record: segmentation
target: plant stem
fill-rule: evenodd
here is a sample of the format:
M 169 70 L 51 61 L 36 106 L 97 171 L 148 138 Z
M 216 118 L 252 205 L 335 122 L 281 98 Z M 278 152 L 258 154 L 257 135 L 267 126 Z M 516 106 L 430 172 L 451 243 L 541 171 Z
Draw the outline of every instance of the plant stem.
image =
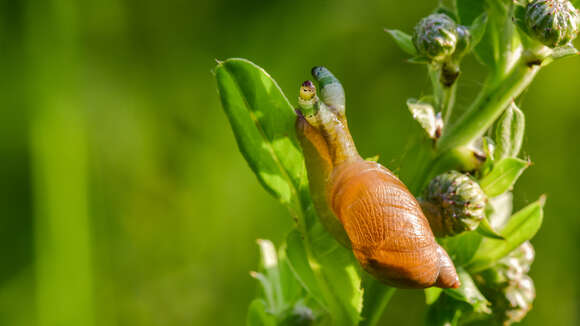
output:
M 538 65 L 529 65 L 525 60 L 521 59 L 505 79 L 497 86 L 484 89 L 480 95 L 458 122 L 448 130 L 444 132 L 438 143 L 438 152 L 444 153 L 456 147 L 467 146 L 475 139 L 483 134 L 494 122 L 513 99 L 519 95 L 531 82 L 540 68 Z
M 441 112 L 445 126 L 449 122 L 455 101 L 456 87 L 457 83 L 453 83 L 450 87 L 444 86 L 443 89 L 443 99 L 441 108 Z

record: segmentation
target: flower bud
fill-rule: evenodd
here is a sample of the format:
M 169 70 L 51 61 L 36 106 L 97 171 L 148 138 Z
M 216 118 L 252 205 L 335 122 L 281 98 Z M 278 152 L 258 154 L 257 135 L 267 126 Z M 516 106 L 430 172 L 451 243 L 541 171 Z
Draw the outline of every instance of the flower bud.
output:
M 552 48 L 565 45 L 574 39 L 578 33 L 578 12 L 568 0 L 533 0 L 528 3 L 526 8 L 524 20 L 526 31 L 529 35 L 547 46 Z
M 422 206 L 427 217 L 436 236 L 452 236 L 467 231 L 471 231 L 477 228 L 480 222 L 485 216 L 485 210 L 487 198 L 478 183 L 466 175 L 455 171 L 450 171 L 436 177 L 430 182 L 425 191 L 422 201 Z
M 485 295 L 492 303 L 492 308 L 496 316 L 503 325 L 508 325 L 522 320 L 531 308 L 535 295 L 535 291 L 533 281 L 527 274 L 534 259 L 534 251 L 532 245 L 528 242 L 524 242 L 522 245 L 500 260 L 493 267 L 475 275 L 474 279 L 479 287 Z
M 449 58 L 455 52 L 457 41 L 457 30 L 455 22 L 445 14 L 433 14 L 422 19 L 415 27 L 415 31 L 412 39 L 419 55 L 427 58 L 434 62 L 442 62 Z
M 494 315 L 502 325 L 510 325 L 513 323 L 521 321 L 531 309 L 535 296 L 535 289 L 533 281 L 528 275 L 524 274 L 519 277 L 503 283 L 480 283 L 479 274 L 476 278 L 478 285 L 486 297 L 492 304 L 492 308 Z
M 482 281 L 489 287 L 505 287 L 510 283 L 523 277 L 528 273 L 535 257 L 535 252 L 530 242 L 526 241 L 520 246 L 511 252 L 505 257 L 501 259 L 491 268 L 484 271 L 480 274 Z
M 496 160 L 498 160 L 509 157 L 516 157 L 520 151 L 523 140 L 525 128 L 525 117 L 522 111 L 513 103 L 511 103 L 496 123 L 492 132 L 493 138 L 496 144 L 494 156 Z

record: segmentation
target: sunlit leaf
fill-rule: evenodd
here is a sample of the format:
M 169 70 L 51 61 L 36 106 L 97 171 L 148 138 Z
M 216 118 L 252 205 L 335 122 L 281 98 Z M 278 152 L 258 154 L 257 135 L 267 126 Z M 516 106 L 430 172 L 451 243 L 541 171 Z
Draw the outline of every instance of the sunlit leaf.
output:
M 480 185 L 484 192 L 490 197 L 495 197 L 511 189 L 519 177 L 530 164 L 530 162 L 515 158 L 506 158 L 495 164 L 491 172 L 482 179 L 480 181 Z
M 412 56 L 416 56 L 417 52 L 415 47 L 412 41 L 411 35 L 405 33 L 399 30 L 391 29 L 385 29 L 385 33 L 386 32 L 392 37 L 395 42 L 403 51 Z
M 546 198 L 542 196 L 539 200 L 527 206 L 516 213 L 511 217 L 504 228 L 499 232 L 506 240 L 485 239 L 479 247 L 471 262 L 466 265 L 466 268 L 472 272 L 478 272 L 490 267 L 497 261 L 518 247 L 524 242 L 531 239 L 537 232 L 541 225 L 543 218 L 543 206 Z
M 284 204 L 288 205 L 297 200 L 297 186 L 304 170 L 304 164 L 303 159 L 294 130 L 294 125 L 296 118 L 293 108 L 276 83 L 263 69 L 244 59 L 228 59 L 218 64 L 215 71 L 219 91 L 223 107 L 229 120 L 240 150 L 242 154 L 263 186 Z

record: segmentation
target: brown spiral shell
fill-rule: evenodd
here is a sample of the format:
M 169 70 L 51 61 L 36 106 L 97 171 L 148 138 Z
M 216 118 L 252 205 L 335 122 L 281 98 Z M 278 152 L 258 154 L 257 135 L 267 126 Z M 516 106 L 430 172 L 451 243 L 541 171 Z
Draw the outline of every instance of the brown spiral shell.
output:
M 401 288 L 424 288 L 434 286 L 445 288 L 457 288 L 460 284 L 454 265 L 445 251 L 436 241 L 430 226 L 417 201 L 402 182 L 388 169 L 377 163 L 363 160 L 358 153 L 347 124 L 344 102 L 344 91 L 338 80 L 325 67 L 314 67 L 312 73 L 321 87 L 321 102 L 316 95 L 316 89 L 311 81 L 304 82 L 301 87 L 299 105 L 303 111 L 297 110 L 296 130 L 305 158 L 311 195 L 322 224 L 340 243 L 353 250 L 354 255 L 365 270 L 384 283 Z
M 423 288 L 434 286 L 445 288 L 456 288 L 460 284 L 453 263 L 447 254 L 436 241 L 427 220 L 422 212 L 419 204 L 403 183 L 390 171 L 378 163 L 356 159 L 346 161 L 334 167 L 327 189 L 328 203 L 342 224 L 351 242 L 353 252 L 363 268 L 381 281 L 398 287 L 413 288 Z

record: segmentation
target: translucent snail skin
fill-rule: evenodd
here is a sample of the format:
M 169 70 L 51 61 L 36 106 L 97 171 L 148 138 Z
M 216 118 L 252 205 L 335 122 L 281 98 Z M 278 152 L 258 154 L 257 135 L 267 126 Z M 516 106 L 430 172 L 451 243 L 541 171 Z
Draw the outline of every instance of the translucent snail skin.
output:
M 305 156 L 312 197 L 322 223 L 343 245 L 352 248 L 354 255 L 365 270 L 384 283 L 401 288 L 425 288 L 433 286 L 444 288 L 457 288 L 460 284 L 454 265 L 445 251 L 437 242 L 420 205 L 404 184 L 388 169 L 378 163 L 364 160 L 358 153 L 348 128 L 345 113 L 344 91 L 339 81 L 325 67 L 314 67 L 312 73 L 320 88 L 320 100 L 313 82 L 307 81 L 301 86 L 296 130 Z

